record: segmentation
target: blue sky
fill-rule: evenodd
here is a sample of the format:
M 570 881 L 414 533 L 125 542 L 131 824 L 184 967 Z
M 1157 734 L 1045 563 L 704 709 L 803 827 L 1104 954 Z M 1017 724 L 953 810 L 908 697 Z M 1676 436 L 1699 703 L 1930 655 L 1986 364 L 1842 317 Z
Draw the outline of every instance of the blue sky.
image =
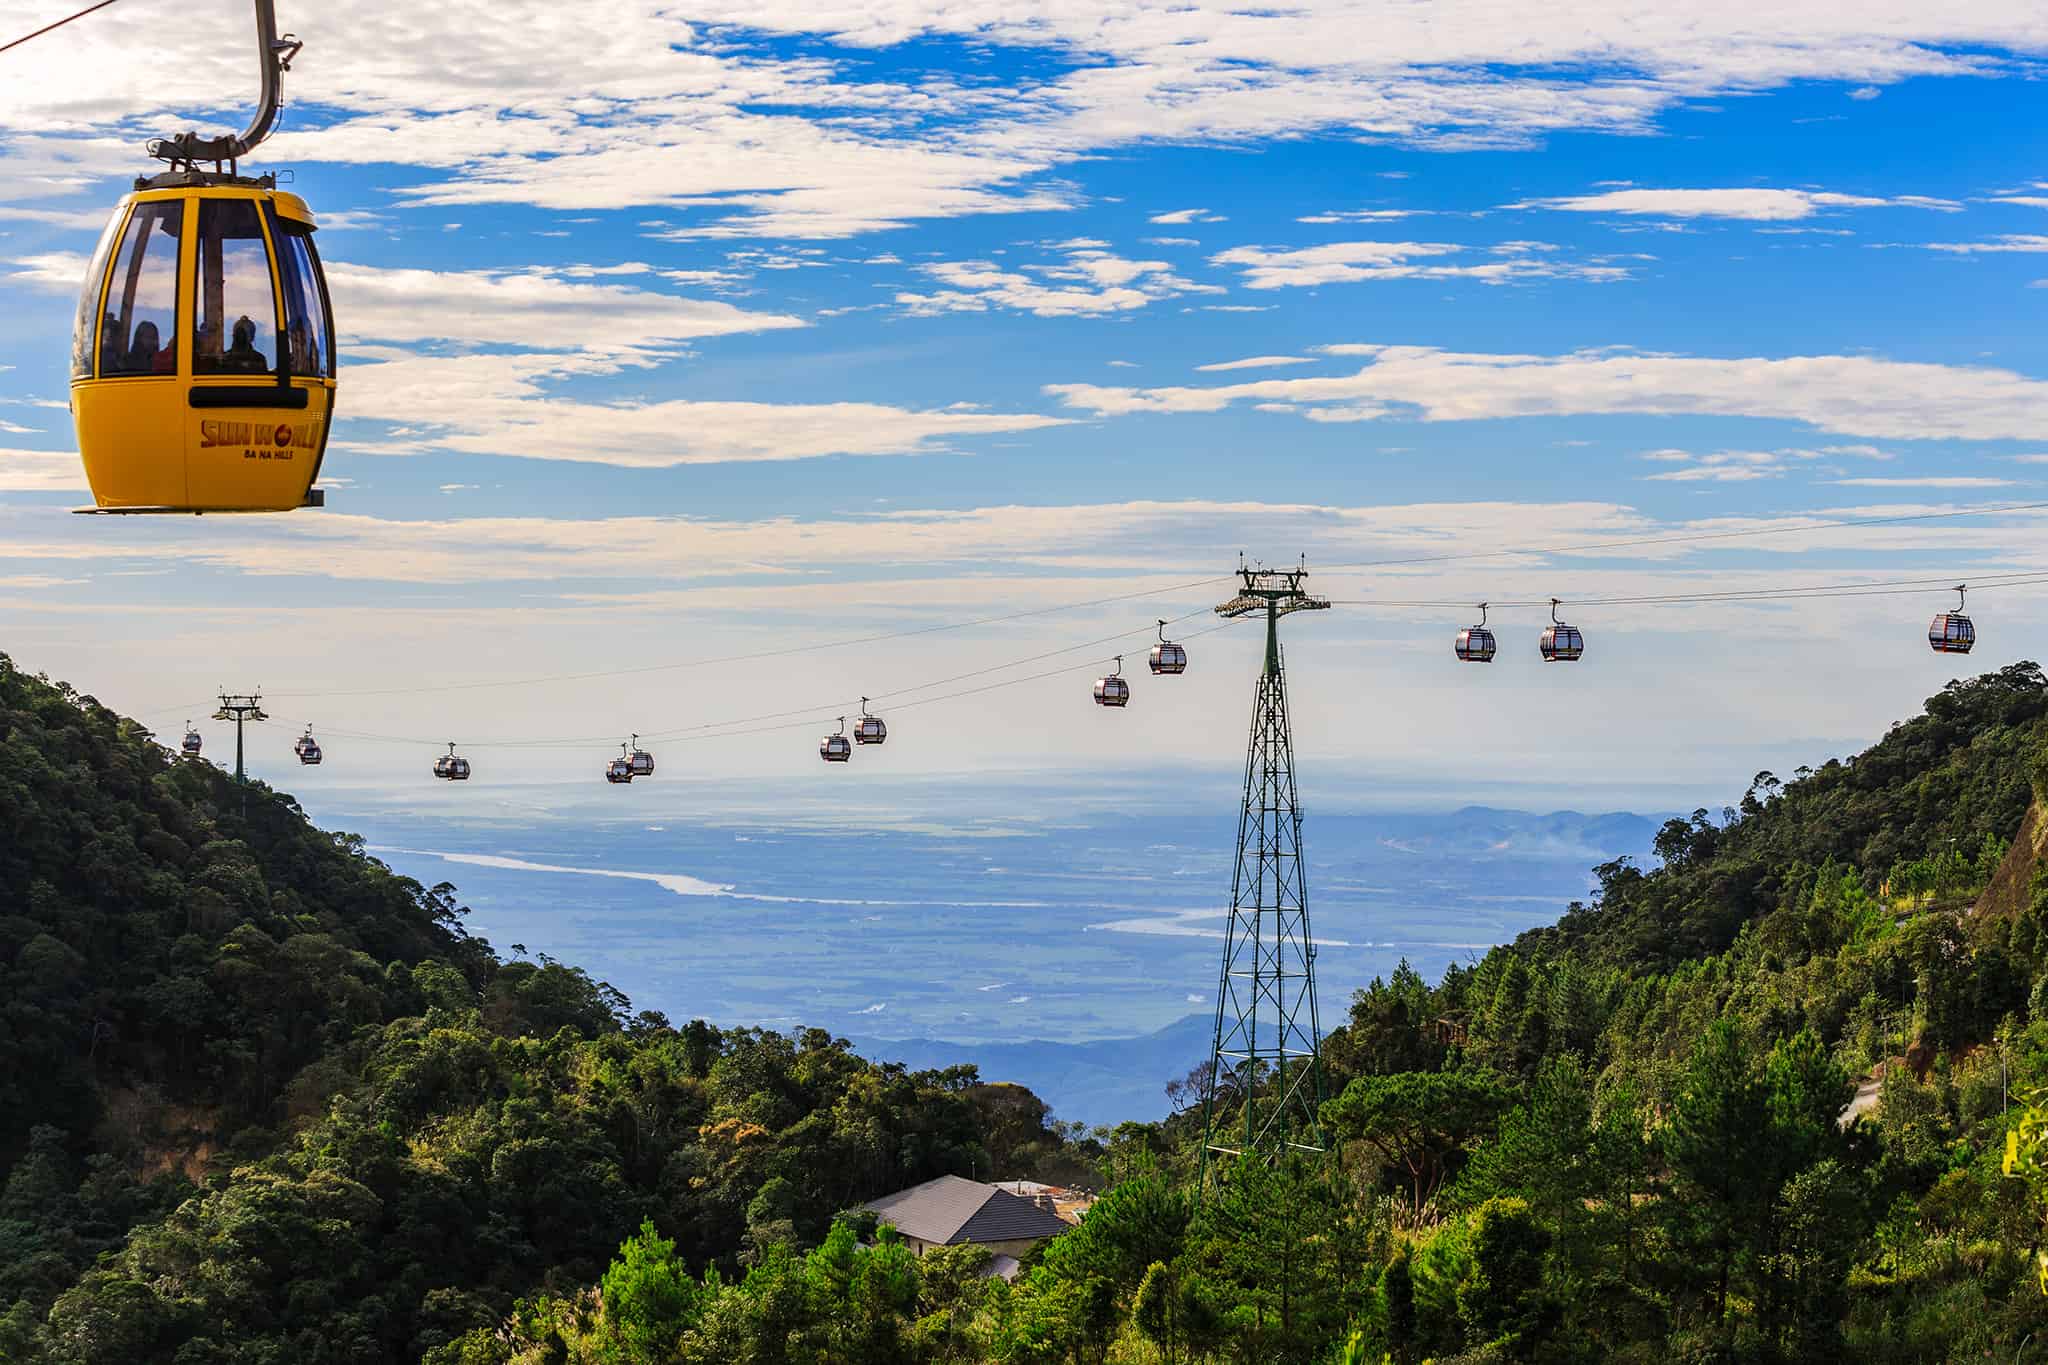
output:
M 1317 579 L 1343 602 L 1637 596 L 2043 571 L 2040 511 L 1656 547 L 1598 543 L 2048 501 L 2048 140 L 2041 132 L 2048 17 L 2035 5 L 1808 4 L 1772 12 L 1582 0 L 1532 13 L 1486 5 L 875 5 L 754 7 L 364 6 L 280 15 L 304 39 L 283 132 L 263 150 L 319 212 L 345 357 L 326 511 L 256 519 L 87 519 L 63 402 L 67 332 L 83 255 L 151 133 L 237 123 L 253 84 L 242 10 L 223 3 L 166 40 L 147 0 L 130 0 L 0 58 L 0 648 L 170 728 L 219 681 L 267 687 L 281 720 L 331 731 L 335 782 L 416 775 L 441 735 L 475 744 L 493 781 L 594 771 L 593 737 L 792 711 L 792 730 L 675 744 L 680 767 L 723 774 L 812 772 L 816 724 L 846 702 L 988 667 L 993 682 L 1072 662 L 1075 672 L 923 708 L 869 764 L 904 773 L 1162 761 L 1232 764 L 1256 642 L 1217 634 L 1184 680 L 1142 683 L 1130 716 L 1097 715 L 1085 695 L 1101 647 L 1003 671 L 1005 662 L 1132 630 L 1219 600 L 1222 584 L 860 647 L 827 643 L 1168 587 L 1227 572 L 1237 553 L 1322 564 L 1519 551 Z M 1659 796 L 1857 744 L 1959 671 L 1923 646 L 1939 592 L 1813 602 L 1585 608 L 1589 658 L 1569 671 L 1535 663 L 1539 610 L 1501 612 L 1504 659 L 1481 671 L 1448 659 L 1463 609 L 1348 606 L 1296 631 L 1299 722 L 1349 781 L 1455 796 L 1517 774 L 1554 796 L 1580 765 L 1638 774 Z M 2040 654 L 2041 587 L 1973 594 L 1985 667 Z M 0 37 L 53 18 L 41 0 L 0 0 Z M 772 660 L 669 670 L 654 666 L 789 648 Z M 500 688 L 470 684 L 611 671 L 620 676 Z

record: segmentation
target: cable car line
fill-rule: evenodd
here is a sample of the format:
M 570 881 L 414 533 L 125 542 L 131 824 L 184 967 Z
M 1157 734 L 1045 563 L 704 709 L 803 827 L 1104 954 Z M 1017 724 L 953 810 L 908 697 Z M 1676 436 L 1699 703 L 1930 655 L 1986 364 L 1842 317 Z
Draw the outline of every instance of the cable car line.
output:
M 894 707 L 898 712 L 938 704 L 1011 686 L 1094 670 L 1110 660 L 1091 659 L 1015 678 L 1005 679 L 937 697 L 924 698 Z M 687 742 L 691 739 L 707 740 L 792 731 L 836 723 L 838 712 L 812 706 L 804 712 L 806 718 L 768 725 L 696 735 L 680 732 L 670 737 L 647 735 L 641 737 L 656 742 Z M 541 741 L 460 741 L 465 749 L 568 748 L 602 741 L 553 739 Z M 382 743 L 415 747 L 442 744 L 447 741 L 364 733 L 324 726 L 326 734 L 368 743 Z M 1225 622 L 1185 637 L 1191 639 L 1228 628 L 1236 622 Z M 742 724 L 737 721 L 722 724 Z
M 106 7 L 116 2 L 116 0 L 99 0 L 95 4 L 10 41 L 0 46 L 0 55 L 4 53 Z
M 677 742 L 695 738 L 719 738 L 728 733 L 760 733 L 782 728 L 797 728 L 836 718 L 836 709 L 848 705 L 844 701 L 831 701 L 779 711 L 699 724 L 661 733 L 647 732 L 643 737 L 655 743 Z M 867 696 L 868 701 L 884 700 L 976 678 L 1069 653 L 1110 644 L 1150 633 L 1136 629 L 1012 660 L 944 678 Z M 608 735 L 538 739 L 470 741 L 468 747 L 522 749 L 571 748 L 610 741 Z M 322 728 L 333 735 L 367 741 L 410 744 L 426 741 L 345 731 L 326 724 Z M 786 726 L 770 726 L 763 730 L 731 730 L 735 726 L 749 726 L 756 722 L 780 720 L 791 717 L 807 717 Z M 930 700 L 899 703 L 893 709 L 904 710 L 925 704 Z M 1208 614 L 1199 610 L 1170 620 L 1168 624 Z M 1191 640 L 1221 627 L 1214 627 L 1184 637 Z M 1094 667 L 1094 660 L 1075 667 Z M 965 696 L 987 689 L 971 689 Z
M 838 746 L 881 742 L 887 731 L 868 706 L 877 699 L 912 697 L 889 708 L 899 712 L 1094 668 L 1100 661 L 1082 661 L 933 696 L 913 695 L 1055 657 L 1151 633 L 1139 628 L 860 698 L 861 729 L 846 734 L 847 702 L 831 702 L 755 716 L 703 723 L 647 737 L 656 743 L 739 737 L 807 728 L 837 719 L 841 729 L 820 744 L 821 755 L 831 762 L 844 761 Z M 1973 624 L 1960 608 L 1961 597 L 1971 586 L 1982 590 L 2048 583 L 2048 570 L 1993 573 L 1958 583 L 1952 578 L 1906 578 L 1693 592 L 1618 595 L 1570 599 L 1574 607 L 1790 601 L 1849 596 L 1900 596 L 1937 589 L 1959 593 L 1958 609 L 1936 616 L 1928 638 L 1936 653 L 1967 653 L 1976 640 Z M 1539 600 L 1488 599 L 1481 605 L 1481 623 L 1460 633 L 1459 659 L 1485 663 L 1493 657 L 1484 617 L 1489 609 L 1548 606 L 1552 619 L 1540 649 L 1546 661 L 1571 662 L 1583 656 L 1584 638 L 1558 614 L 1564 600 L 1554 597 Z M 621 757 L 607 765 L 607 779 L 623 783 L 652 772 L 654 760 L 635 735 L 621 747 Z M 579 746 L 603 741 L 597 738 L 532 738 L 461 742 L 471 748 L 540 749 Z M 1118 654 L 1114 670 L 1096 679 L 1094 699 L 1102 706 L 1123 707 L 1131 697 Z M 1471 605 L 1431 599 L 1368 599 L 1342 599 L 1343 606 L 1429 609 Z M 325 734 L 365 742 L 416 746 L 446 742 L 339 729 L 323 724 Z M 892 638 L 1068 610 L 1067 605 L 1008 614 L 971 623 L 951 623 L 885 635 Z M 470 768 L 452 743 L 435 766 L 435 776 L 465 781 Z M 1199 611 L 1155 621 L 1160 645 L 1169 645 L 1165 627 L 1205 613 Z M 1195 585 L 1184 584 L 1097 600 L 1129 600 Z M 303 763 L 318 764 L 301 746 L 312 744 L 312 722 L 294 751 Z M 182 748 L 187 756 L 197 758 L 199 734 L 189 728 Z M 1192 640 L 1234 624 L 1227 620 L 1185 637 Z M 402 691 L 434 692 L 450 689 L 422 688 Z M 379 689 L 380 696 L 402 689 Z
M 1183 591 L 1229 580 L 1230 576 L 1222 575 L 1129 593 L 1058 604 L 1001 615 L 731 655 L 599 671 L 393 688 L 291 692 L 279 690 L 268 695 L 293 700 L 421 694 L 590 681 L 761 660 L 861 644 L 884 642 L 955 630 L 968 629 Z
M 1933 590 L 1954 591 L 1957 581 L 1954 575 L 1928 579 L 1877 580 L 1865 583 L 1821 584 L 1782 588 L 1737 589 L 1718 592 L 1658 594 L 1602 597 L 1586 596 L 1567 599 L 1575 606 L 1671 605 L 1729 602 L 1821 599 L 1864 596 L 1905 596 Z M 1333 605 L 1411 609 L 1455 609 L 1474 605 L 1464 600 L 1366 598 L 1362 599 L 1333 599 Z M 1967 582 L 1971 590 L 2032 585 L 2048 581 L 2048 571 L 1972 577 Z M 1486 604 L 1491 609 L 1533 608 L 1548 609 L 1551 598 L 1516 600 L 1489 597 Z
M 1219 575 L 1160 587 L 986 617 L 723 656 L 597 671 L 391 688 L 270 692 L 270 697 L 295 700 L 406 695 L 591 681 L 770 659 L 827 649 L 890 641 L 955 630 L 973 628 L 1151 597 L 1234 580 L 1232 575 Z M 1505 547 L 1483 551 L 1326 565 L 1323 571 L 1402 566 L 1523 555 L 1554 555 L 1610 549 L 1835 530 L 1880 525 L 2048 509 L 2048 501 L 1983 508 L 1851 520 L 1570 545 Z M 1496 606 L 1546 605 L 1546 599 L 1524 603 L 1494 602 Z M 1416 602 L 1416 606 L 1462 606 L 1468 603 Z
M 1503 547 L 1480 551 L 1320 565 L 1319 572 L 1327 572 L 1452 562 L 1522 555 L 1589 554 L 1606 550 L 1704 542 L 1877 526 L 2048 509 L 2048 501 L 1980 508 L 1860 519 L 1808 523 L 1796 526 L 1754 528 L 1543 547 Z

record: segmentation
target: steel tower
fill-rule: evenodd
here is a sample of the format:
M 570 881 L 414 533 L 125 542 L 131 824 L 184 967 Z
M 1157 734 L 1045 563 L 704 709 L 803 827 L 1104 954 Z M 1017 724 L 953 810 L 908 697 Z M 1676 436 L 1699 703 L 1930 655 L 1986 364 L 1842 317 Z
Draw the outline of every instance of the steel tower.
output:
M 1319 1111 L 1322 1096 L 1319 1026 L 1296 785 L 1278 620 L 1294 611 L 1327 609 L 1331 603 L 1303 591 L 1307 570 L 1277 571 L 1240 566 L 1241 592 L 1215 610 L 1228 619 L 1264 613 L 1268 639 L 1251 722 L 1231 900 L 1219 978 L 1214 1038 L 1204 1098 L 1204 1168 L 1213 1154 L 1323 1152 Z M 1226 1111 L 1231 1102 L 1241 1105 L 1241 1125 L 1229 1121 Z
M 247 721 L 265 721 L 269 718 L 260 706 L 261 696 L 256 694 L 228 694 L 223 691 L 219 696 L 220 705 L 212 718 L 218 721 L 232 721 L 236 728 L 236 750 L 235 779 L 238 784 L 246 784 L 246 771 L 244 759 L 244 726 Z

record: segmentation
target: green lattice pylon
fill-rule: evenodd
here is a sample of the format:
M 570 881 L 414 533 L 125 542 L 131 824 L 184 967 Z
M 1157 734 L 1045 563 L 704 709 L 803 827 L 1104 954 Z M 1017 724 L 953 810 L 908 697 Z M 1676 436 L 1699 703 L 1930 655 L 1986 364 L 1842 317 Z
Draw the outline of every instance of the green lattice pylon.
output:
M 1268 640 L 1253 707 L 1229 913 L 1223 946 L 1212 1049 L 1204 1093 L 1204 1168 L 1212 1156 L 1326 1150 L 1318 1113 L 1323 1097 L 1314 962 L 1283 658 L 1277 631 L 1279 618 L 1296 611 L 1326 609 L 1330 604 L 1303 591 L 1306 570 L 1276 571 L 1241 567 L 1242 592 L 1215 610 L 1226 618 L 1265 614 Z

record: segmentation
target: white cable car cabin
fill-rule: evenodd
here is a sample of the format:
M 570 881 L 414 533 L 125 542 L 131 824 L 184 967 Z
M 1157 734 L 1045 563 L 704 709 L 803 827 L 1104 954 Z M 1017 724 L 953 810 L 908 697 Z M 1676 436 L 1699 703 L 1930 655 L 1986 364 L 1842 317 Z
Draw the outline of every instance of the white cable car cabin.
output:
M 840 717 L 839 722 L 839 732 L 822 737 L 819 748 L 821 758 L 828 763 L 844 763 L 850 760 L 853 745 L 845 733 L 845 717 Z
M 449 746 L 449 752 L 436 760 L 432 773 L 436 778 L 453 781 L 467 781 L 471 775 L 470 763 L 466 758 L 455 754 L 455 745 L 451 742 Z
M 1969 654 L 1975 642 L 1974 625 L 1963 609 L 1967 585 L 1958 585 L 1959 602 L 1956 611 L 1937 614 L 1931 621 L 1928 632 L 1929 645 L 1934 652 L 1947 654 Z
M 1151 673 L 1155 675 L 1178 675 L 1185 672 L 1187 665 L 1187 654 L 1182 646 L 1167 639 L 1164 635 L 1165 620 L 1161 619 L 1158 623 L 1160 638 L 1151 648 L 1148 662 Z
M 630 743 L 622 743 L 620 757 L 608 761 L 604 772 L 605 780 L 611 784 L 628 784 L 633 780 L 634 774 L 630 750 Z
M 1497 648 L 1495 637 L 1486 624 L 1488 604 L 1483 602 L 1479 604 L 1482 615 L 1481 622 L 1463 629 L 1455 636 L 1454 651 L 1457 659 L 1464 662 L 1479 663 L 1489 663 L 1494 659 Z
M 1584 650 L 1583 636 L 1577 628 L 1558 619 L 1557 612 L 1561 600 L 1552 598 L 1553 624 L 1544 630 L 1539 641 L 1539 651 L 1545 662 L 1572 662 L 1580 659 Z
M 868 698 L 861 698 L 861 714 L 856 722 L 853 734 L 854 741 L 861 745 L 879 745 L 885 743 L 887 736 L 887 727 L 883 720 L 870 714 L 867 708 Z
M 293 751 L 302 765 L 310 766 L 322 764 L 323 758 L 322 751 L 309 726 L 304 734 L 294 742 Z
M 188 722 L 187 730 L 181 742 L 180 750 L 184 757 L 191 758 L 196 758 L 200 756 L 203 746 L 202 735 Z
M 1121 677 L 1122 656 L 1117 656 L 1114 671 L 1096 680 L 1093 690 L 1094 701 L 1100 706 L 1122 708 L 1128 705 L 1130 694 L 1128 682 Z

